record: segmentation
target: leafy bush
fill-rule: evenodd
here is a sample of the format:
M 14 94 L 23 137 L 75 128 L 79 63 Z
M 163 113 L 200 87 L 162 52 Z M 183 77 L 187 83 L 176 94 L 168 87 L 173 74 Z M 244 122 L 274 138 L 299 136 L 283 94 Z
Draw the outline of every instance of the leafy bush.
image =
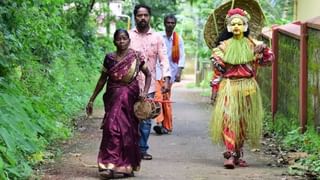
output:
M 42 162 L 47 158 L 45 154 L 49 146 L 57 141 L 65 139 L 72 135 L 73 127 L 72 120 L 78 113 L 82 111 L 93 89 L 101 66 L 105 51 L 113 50 L 112 41 L 108 38 L 95 36 L 94 20 L 89 15 L 89 1 L 78 1 L 73 9 L 63 12 L 63 5 L 69 1 L 59 0 L 55 1 L 51 0 L 28 0 L 26 1 L 0 1 L 0 107 L 0 179 L 27 179 L 32 173 L 32 167 Z
M 307 177 L 320 176 L 320 170 L 319 166 L 320 162 L 320 138 L 319 134 L 315 130 L 313 125 L 308 126 L 305 133 L 301 134 L 301 130 L 297 121 L 293 119 L 289 119 L 285 116 L 278 115 L 273 122 L 270 114 L 267 114 L 264 123 L 264 131 L 270 133 L 274 134 L 274 137 L 281 147 L 283 151 L 294 152 L 305 152 L 309 155 L 307 157 L 299 159 L 294 165 L 290 166 L 288 170 L 290 175 L 309 176 Z

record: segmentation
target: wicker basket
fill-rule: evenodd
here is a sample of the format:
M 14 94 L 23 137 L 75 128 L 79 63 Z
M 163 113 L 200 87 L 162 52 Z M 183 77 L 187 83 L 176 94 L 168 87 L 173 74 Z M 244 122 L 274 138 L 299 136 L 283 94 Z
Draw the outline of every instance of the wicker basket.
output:
M 204 29 L 204 38 L 207 45 L 210 49 L 214 48 L 216 39 L 221 32 L 222 32 L 226 25 L 225 21 L 228 10 L 235 8 L 240 8 L 246 11 L 250 14 L 251 18 L 249 22 L 250 34 L 250 36 L 256 38 L 259 36 L 264 25 L 265 16 L 264 15 L 261 7 L 259 3 L 255 0 L 229 0 L 229 1 L 221 5 L 215 9 L 214 10 L 209 16 L 206 22 Z
M 140 120 L 153 119 L 157 117 L 161 112 L 161 103 L 156 101 L 148 100 L 139 99 L 134 105 L 134 113 L 136 117 Z

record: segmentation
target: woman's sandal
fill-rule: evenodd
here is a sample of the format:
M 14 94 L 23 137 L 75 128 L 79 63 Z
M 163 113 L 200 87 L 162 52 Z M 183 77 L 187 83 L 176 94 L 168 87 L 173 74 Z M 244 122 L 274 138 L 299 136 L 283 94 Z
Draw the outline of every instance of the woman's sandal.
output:
M 124 173 L 124 177 L 134 177 L 134 172 L 133 171 L 130 173 Z
M 99 175 L 104 178 L 109 179 L 114 177 L 114 171 L 110 169 L 99 169 Z

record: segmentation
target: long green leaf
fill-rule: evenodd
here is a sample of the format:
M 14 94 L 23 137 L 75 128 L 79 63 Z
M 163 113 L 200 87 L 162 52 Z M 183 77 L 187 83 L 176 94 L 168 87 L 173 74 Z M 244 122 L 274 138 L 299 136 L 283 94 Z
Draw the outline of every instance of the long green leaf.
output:
M 4 172 L 4 165 L 5 167 L 4 162 L 1 156 L 0 157 L 0 179 L 3 180 L 7 179 Z
M 8 148 L 9 149 L 14 150 L 16 145 L 15 142 L 15 140 L 5 128 L 1 127 L 0 128 L 0 135 L 6 144 Z
M 7 148 L 5 148 L 2 146 L 0 146 L 0 151 L 2 154 L 2 156 L 5 162 L 9 162 L 7 163 L 14 166 L 17 164 L 17 159 L 19 158 L 18 155 L 19 155 L 18 153 L 17 155 L 15 151 L 11 151 Z
M 1 156 L 0 157 L 0 174 L 2 174 L 4 170 L 4 162 Z

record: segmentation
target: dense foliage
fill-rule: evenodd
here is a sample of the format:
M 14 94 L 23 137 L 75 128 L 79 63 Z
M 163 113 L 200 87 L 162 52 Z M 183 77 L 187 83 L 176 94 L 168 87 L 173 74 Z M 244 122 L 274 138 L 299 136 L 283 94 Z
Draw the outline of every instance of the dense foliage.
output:
M 320 58 L 319 53 L 320 46 L 319 41 L 319 35 L 320 31 L 312 28 L 308 28 L 308 47 L 307 51 L 308 55 L 308 102 L 307 108 L 308 114 L 307 131 L 301 134 L 298 115 L 299 90 L 297 84 L 299 84 L 299 44 L 298 40 L 280 35 L 279 52 L 279 89 L 287 88 L 286 92 L 280 90 L 278 97 L 279 101 L 275 127 L 275 131 L 285 148 L 291 151 L 306 152 L 309 156 L 299 159 L 294 165 L 289 168 L 291 174 L 307 176 L 320 176 L 320 146 L 319 125 L 320 121 L 319 116 L 320 109 L 319 104 L 319 69 L 320 71 L 319 62 Z
M 82 111 L 93 88 L 105 52 L 113 50 L 112 41 L 106 37 L 98 37 L 96 33 L 96 15 L 100 13 L 93 8 L 95 3 L 110 1 L 87 0 L 18 0 L 14 1 L 0 1 L 0 153 L 0 179 L 28 179 L 32 173 L 32 167 L 42 162 L 48 158 L 46 152 L 52 148 L 52 143 L 71 137 L 73 119 Z M 203 39 L 203 27 L 208 16 L 214 8 L 226 0 L 165 0 L 161 1 L 143 0 L 124 0 L 124 14 L 132 17 L 133 6 L 138 3 L 144 3 L 152 7 L 152 26 L 157 30 L 163 30 L 163 18 L 166 13 L 176 13 L 178 18 L 177 30 L 184 38 L 188 59 L 196 59 L 198 68 L 207 67 L 207 61 L 211 51 L 206 46 Z M 317 154 L 310 159 L 306 159 L 301 163 L 309 165 L 319 165 L 319 161 L 313 159 L 319 156 L 319 143 L 316 144 L 314 131 L 301 136 L 297 133 L 295 121 L 288 121 L 284 116 L 282 121 L 278 120 L 279 124 L 272 125 L 272 130 L 277 132 L 283 136 L 283 141 L 288 147 L 292 147 L 295 142 L 299 142 L 301 149 Z M 260 0 L 261 5 L 268 20 L 268 25 L 275 24 L 283 24 L 292 20 L 292 1 L 268 0 Z M 117 19 L 110 15 L 110 11 L 107 7 L 99 10 L 108 15 L 102 23 L 107 29 L 107 35 L 111 33 L 109 27 L 110 21 Z M 212 72 L 208 72 L 203 75 L 201 86 L 206 87 L 209 83 Z M 116 21 L 117 27 L 127 27 L 126 21 Z M 270 68 L 261 74 L 270 74 Z M 320 172 L 319 168 L 313 170 Z M 313 71 L 318 74 L 318 69 Z
M 131 17 L 132 18 L 134 17 L 133 12 L 134 6 L 137 4 L 143 4 L 148 5 L 151 9 L 151 26 L 156 30 L 164 30 L 163 21 L 164 16 L 170 13 L 171 14 L 179 14 L 178 7 L 178 1 L 176 0 L 163 0 L 159 1 L 149 0 L 125 0 L 124 4 L 125 6 L 124 11 L 123 13 Z M 134 19 L 132 19 L 132 24 L 130 25 L 134 25 Z
M 113 49 L 112 42 L 107 38 L 96 38 L 93 18 L 89 15 L 92 10 L 90 1 L 80 0 L 74 1 L 67 11 L 63 9 L 71 2 L 67 0 L 32 0 L 20 1 L 0 1 L 0 111 L 0 179 L 27 179 L 32 172 L 32 166 L 41 162 L 46 158 L 45 152 L 49 145 L 58 140 L 69 137 L 72 133 L 72 118 L 75 114 L 83 109 L 89 95 L 92 91 L 93 84 L 99 71 L 104 51 Z

